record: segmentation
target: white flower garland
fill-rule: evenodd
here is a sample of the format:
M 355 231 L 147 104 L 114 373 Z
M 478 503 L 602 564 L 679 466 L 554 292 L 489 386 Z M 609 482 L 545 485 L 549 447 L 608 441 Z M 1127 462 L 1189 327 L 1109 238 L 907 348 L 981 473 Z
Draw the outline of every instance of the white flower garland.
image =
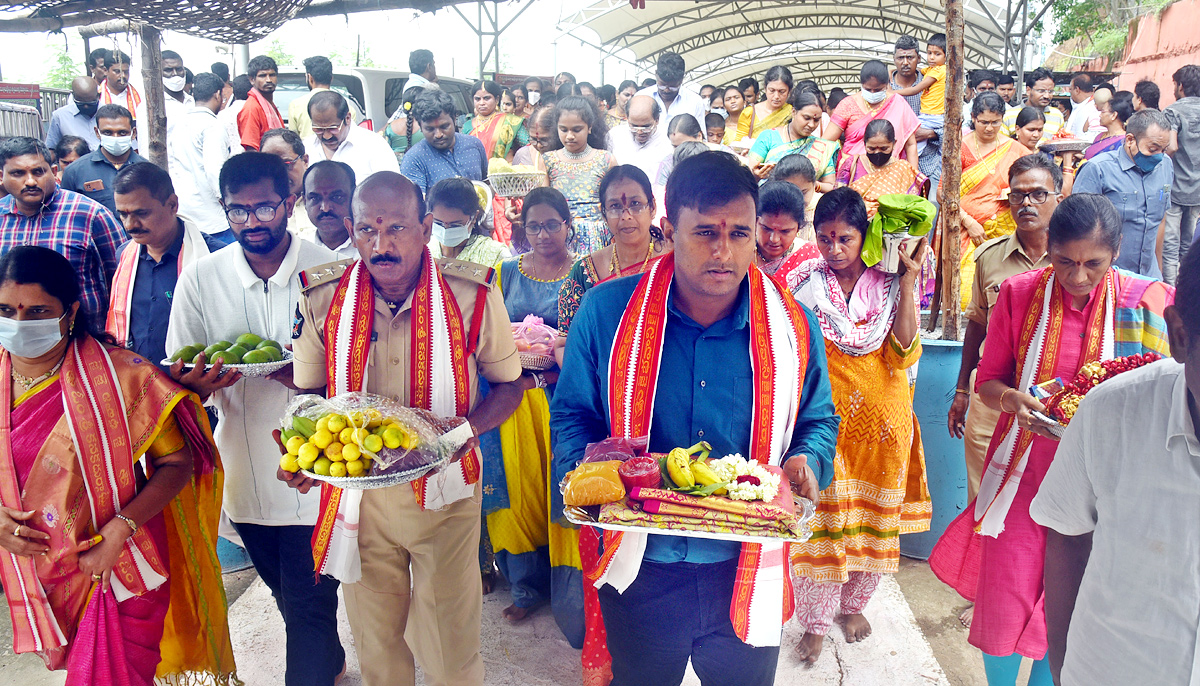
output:
M 747 460 L 738 453 L 708 462 L 708 466 L 724 481 L 729 482 L 727 496 L 732 499 L 746 501 L 754 500 L 771 501 L 777 496 L 780 486 L 780 476 L 767 470 L 756 461 Z M 752 476 L 760 482 L 756 485 L 748 480 L 737 481 L 738 476 Z

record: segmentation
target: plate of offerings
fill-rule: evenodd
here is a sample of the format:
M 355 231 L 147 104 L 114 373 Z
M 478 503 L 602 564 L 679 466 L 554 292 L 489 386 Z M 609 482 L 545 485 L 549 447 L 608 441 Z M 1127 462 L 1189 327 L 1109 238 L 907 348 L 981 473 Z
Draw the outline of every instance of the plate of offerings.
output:
M 1065 431 L 1083 398 L 1094 388 L 1101 383 L 1117 375 L 1159 360 L 1161 356 L 1155 353 L 1144 353 L 1135 355 L 1102 361 L 1095 361 L 1085 364 L 1070 382 L 1064 384 L 1061 378 L 1056 378 L 1031 387 L 1030 391 L 1032 395 L 1042 401 L 1047 409 L 1046 413 L 1032 412 L 1034 416 L 1048 425 L 1051 433 L 1060 438 Z

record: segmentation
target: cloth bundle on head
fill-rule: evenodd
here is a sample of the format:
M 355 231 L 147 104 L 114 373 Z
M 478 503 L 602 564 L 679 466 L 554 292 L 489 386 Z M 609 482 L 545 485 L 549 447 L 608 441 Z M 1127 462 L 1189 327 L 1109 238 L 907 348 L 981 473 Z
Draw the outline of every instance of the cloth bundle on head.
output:
M 912 237 L 926 236 L 932 227 L 937 209 L 933 203 L 920 196 L 905 194 L 888 194 L 879 197 L 879 209 L 870 222 L 861 253 L 862 260 L 869 267 L 876 265 L 883 258 L 883 234 L 906 233 Z

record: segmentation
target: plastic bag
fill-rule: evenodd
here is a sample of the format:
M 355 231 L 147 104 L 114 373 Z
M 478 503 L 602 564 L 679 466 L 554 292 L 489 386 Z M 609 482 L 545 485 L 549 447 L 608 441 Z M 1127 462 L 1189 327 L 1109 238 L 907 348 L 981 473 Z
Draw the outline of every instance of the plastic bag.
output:
M 584 457 L 580 464 L 595 462 L 612 461 L 623 461 L 636 456 L 645 454 L 648 448 L 649 436 L 645 436 L 631 439 L 620 437 L 614 437 L 605 439 L 596 443 L 588 444 L 585 449 Z
M 525 317 L 524 321 L 512 323 L 512 332 L 518 351 L 543 355 L 549 355 L 553 353 L 553 348 L 558 332 L 555 328 L 545 325 L 543 319 L 532 314 Z
M 282 419 L 285 447 L 292 453 L 292 438 L 298 435 L 315 448 L 317 457 L 313 460 L 304 459 L 313 456 L 315 450 L 299 447 L 304 454 L 296 456 L 299 467 L 324 476 L 377 476 L 403 474 L 414 480 L 448 463 L 455 453 L 471 435 L 470 430 L 462 431 L 467 422 L 461 417 L 442 418 L 424 410 L 406 407 L 388 398 L 368 393 L 354 392 L 327 399 L 317 395 L 298 395 L 289 404 Z M 340 473 L 337 464 L 344 465 L 345 474 Z M 351 458 L 355 457 L 361 463 L 355 467 Z

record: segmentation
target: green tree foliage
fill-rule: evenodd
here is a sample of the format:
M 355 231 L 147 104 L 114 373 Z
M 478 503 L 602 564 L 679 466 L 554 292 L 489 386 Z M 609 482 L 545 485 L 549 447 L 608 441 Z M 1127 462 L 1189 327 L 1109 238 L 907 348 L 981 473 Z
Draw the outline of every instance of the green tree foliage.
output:
M 59 48 L 50 62 L 49 69 L 40 81 L 41 85 L 50 88 L 70 88 L 73 79 L 85 74 L 81 65 L 74 61 L 64 46 Z
M 284 46 L 281 40 L 276 37 L 270 44 L 264 54 L 274 59 L 278 66 L 292 65 L 295 63 L 293 56 L 285 50 Z

